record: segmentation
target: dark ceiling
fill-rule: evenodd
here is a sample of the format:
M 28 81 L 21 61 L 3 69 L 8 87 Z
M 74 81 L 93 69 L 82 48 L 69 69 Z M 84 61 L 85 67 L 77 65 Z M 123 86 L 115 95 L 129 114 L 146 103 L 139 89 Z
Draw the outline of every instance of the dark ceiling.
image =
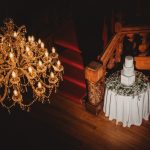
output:
M 5 17 L 6 18 L 13 18 L 17 24 L 22 25 L 20 24 L 25 24 L 27 27 L 29 32 L 35 32 L 33 33 L 42 32 L 43 29 L 47 32 L 51 32 L 55 29 L 57 25 L 65 20 L 70 17 L 74 18 L 74 17 L 79 19 L 82 21 L 86 20 L 90 21 L 94 21 L 97 19 L 102 18 L 105 16 L 111 16 L 113 10 L 116 14 L 121 12 L 126 18 L 127 22 L 128 21 L 130 17 L 130 21 L 135 22 L 134 18 L 140 15 L 145 19 L 139 20 L 137 21 L 142 22 L 144 20 L 148 21 L 150 17 L 149 8 L 149 1 L 147 0 L 92 0 L 79 0 L 81 1 L 75 0 L 44 0 L 40 1 L 26 0 L 3 0 L 3 1 L 0 5 L 0 22 L 1 24 Z

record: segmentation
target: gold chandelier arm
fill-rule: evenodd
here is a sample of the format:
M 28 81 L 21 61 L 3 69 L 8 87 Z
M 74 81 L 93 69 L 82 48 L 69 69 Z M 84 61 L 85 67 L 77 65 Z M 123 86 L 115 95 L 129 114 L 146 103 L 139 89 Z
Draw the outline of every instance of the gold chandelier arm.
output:
M 28 73 L 24 70 L 21 68 L 20 68 L 23 73 L 27 78 L 34 92 L 36 93 L 36 90 L 33 85 L 30 78 L 29 77 Z M 53 85 L 49 85 L 45 84 L 41 79 L 39 80 L 42 84 L 43 85 L 47 88 L 53 88 L 55 86 Z
M 1 66 L 5 66 L 8 67 L 10 65 L 8 63 L 6 64 L 7 63 L 3 64 L 5 63 L 1 64 Z M 6 60 L 6 62 L 7 62 L 7 61 Z
M 25 107 L 29 107 L 35 102 L 37 101 L 35 100 L 32 101 L 28 104 L 24 104 L 21 102 L 19 102 L 20 106 Z
M 21 52 L 20 48 L 18 49 L 17 50 L 17 63 L 20 63 L 18 62 L 20 57 Z
M 0 100 L 1 103 L 4 99 L 5 99 L 7 95 L 7 92 L 8 88 L 7 90 L 8 86 L 9 77 L 12 71 L 10 70 L 7 74 L 5 78 L 6 83 L 5 81 L 5 87 L 4 94 Z
M 36 93 L 36 91 L 31 81 L 31 79 L 30 79 L 28 74 L 27 71 L 23 70 L 25 69 L 20 68 L 20 69 L 24 75 L 25 75 L 29 82 L 34 92 Z
M 40 81 L 44 87 L 49 88 L 49 89 L 54 87 L 53 83 L 52 85 L 49 85 L 45 83 L 41 80 Z
M 25 58 L 23 56 L 22 59 L 20 63 L 20 66 L 24 67 L 27 63 Z
M 14 105 L 15 107 L 16 102 L 12 101 L 14 102 L 9 106 L 7 106 L 2 102 L 1 101 L 1 105 L 7 109 L 8 110 L 10 110 Z
M 12 69 L 10 67 L 6 68 L 1 67 L 0 70 L 1 68 L 0 73 L 9 71 L 10 70 Z
M 42 52 L 42 54 L 36 57 L 35 58 L 36 61 L 40 59 L 41 59 L 44 54 Z

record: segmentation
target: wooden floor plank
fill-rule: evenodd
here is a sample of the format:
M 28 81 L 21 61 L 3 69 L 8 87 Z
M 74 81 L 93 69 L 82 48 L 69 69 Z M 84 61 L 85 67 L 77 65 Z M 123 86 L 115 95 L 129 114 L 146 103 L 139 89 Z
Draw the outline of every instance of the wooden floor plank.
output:
M 32 108 L 31 112 L 29 113 L 13 110 L 14 114 L 9 115 L 1 110 L 0 113 L 1 122 L 0 126 L 3 131 L 1 134 L 2 140 L 3 142 L 14 143 L 9 147 L 12 148 L 19 149 L 18 142 L 16 142 L 17 139 L 21 145 L 25 142 L 26 145 L 21 148 L 30 149 L 47 149 L 51 149 L 56 150 L 61 148 L 63 149 L 84 150 L 99 150 L 103 149 L 107 150 L 118 149 L 126 149 L 145 150 L 150 148 L 150 121 L 144 121 L 140 127 L 136 126 L 131 126 L 131 128 L 124 128 L 121 124 L 117 125 L 115 124 L 115 120 L 111 121 L 101 112 L 97 117 L 85 111 L 84 106 L 74 103 L 69 100 L 62 97 L 58 95 L 54 99 L 50 105 L 46 104 L 43 105 L 39 104 L 35 104 Z

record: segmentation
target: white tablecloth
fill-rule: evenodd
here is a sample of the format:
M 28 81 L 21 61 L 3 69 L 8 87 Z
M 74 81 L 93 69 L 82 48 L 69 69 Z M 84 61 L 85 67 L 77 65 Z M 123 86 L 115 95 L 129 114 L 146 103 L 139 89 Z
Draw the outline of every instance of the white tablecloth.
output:
M 140 94 L 133 97 L 134 96 L 128 96 L 118 95 L 115 91 L 109 90 L 106 88 L 104 100 L 104 104 L 103 111 L 105 112 L 105 116 L 110 118 L 108 119 L 111 120 L 116 119 L 116 125 L 118 122 L 122 122 L 123 123 L 123 127 L 134 125 L 140 126 L 142 122 L 142 119 L 148 120 L 148 119 L 150 112 L 150 88 L 149 85 L 147 89 L 145 92 L 141 93 Z

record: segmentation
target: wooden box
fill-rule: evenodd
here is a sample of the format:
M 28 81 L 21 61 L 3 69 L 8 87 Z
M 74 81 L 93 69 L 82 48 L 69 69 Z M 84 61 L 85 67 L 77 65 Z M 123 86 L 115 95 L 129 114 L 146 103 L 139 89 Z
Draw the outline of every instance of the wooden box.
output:
M 98 63 L 100 62 L 92 61 L 85 69 L 85 77 L 88 81 L 96 83 L 94 82 L 96 82 L 100 80 L 104 75 L 104 70 L 102 64 Z

